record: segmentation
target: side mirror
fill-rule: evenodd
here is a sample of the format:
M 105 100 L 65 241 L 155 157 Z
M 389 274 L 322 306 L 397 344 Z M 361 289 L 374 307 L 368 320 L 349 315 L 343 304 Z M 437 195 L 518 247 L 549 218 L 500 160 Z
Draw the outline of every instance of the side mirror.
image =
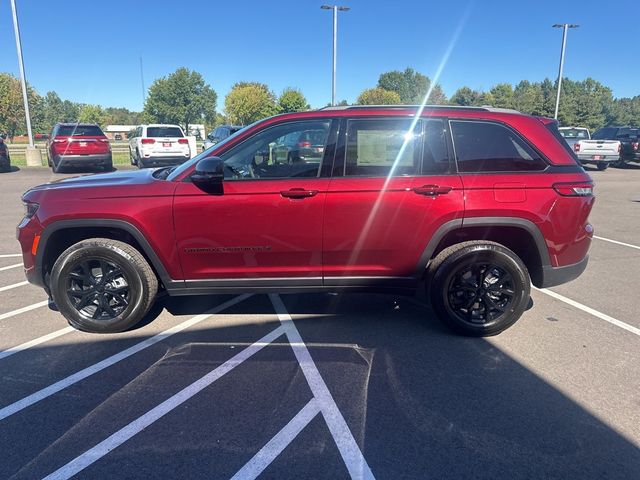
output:
M 214 157 L 207 157 L 199 161 L 196 165 L 194 173 L 190 177 L 193 184 L 203 191 L 210 194 L 217 195 L 223 195 L 224 162 L 221 158 L 213 156 Z

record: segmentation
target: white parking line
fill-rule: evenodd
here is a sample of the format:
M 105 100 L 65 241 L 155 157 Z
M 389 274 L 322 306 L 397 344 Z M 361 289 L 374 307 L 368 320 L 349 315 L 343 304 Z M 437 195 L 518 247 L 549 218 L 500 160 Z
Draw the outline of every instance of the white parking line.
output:
M 3 351 L 0 351 L 0 360 L 27 349 L 32 347 L 46 342 L 53 339 L 61 336 L 75 331 L 72 327 L 67 327 L 37 338 L 17 346 L 9 348 Z
M 9 258 L 20 257 L 23 255 L 21 254 L 0 254 L 0 258 Z
M 0 271 L 3 271 L 19 267 L 23 266 L 22 262 L 17 264 L 15 264 L 3 267 L 0 267 Z
M 299 364 L 313 394 L 319 404 L 321 411 L 346 466 L 352 478 L 357 479 L 374 479 L 373 474 L 353 436 L 347 424 L 329 390 L 321 376 L 310 354 L 280 297 L 274 293 L 269 295 L 277 315 L 286 332 L 287 337 L 293 349 Z
M 616 244 L 639 250 L 640 250 L 640 246 L 638 246 L 618 241 L 598 236 L 594 235 L 593 238 L 595 238 L 599 240 L 605 241 Z
M 0 320 L 3 320 L 23 313 L 39 308 L 48 304 L 48 300 L 40 302 L 8 312 L 0 315 Z
M 2 287 L 0 287 L 0 292 L 3 292 L 12 289 L 22 286 L 27 285 L 28 283 L 28 281 L 25 281 L 21 282 L 6 286 Z
M 321 411 L 317 401 L 314 397 L 285 427 L 281 430 L 246 464 L 230 479 L 233 480 L 252 480 L 258 477 L 284 450 L 315 417 Z
M 245 294 L 234 298 L 214 308 L 205 314 L 198 315 L 192 318 L 128 348 L 101 361 L 83 369 L 63 379 L 13 403 L 5 407 L 0 409 L 0 420 L 3 420 L 12 415 L 58 392 L 139 352 L 169 337 L 201 322 L 213 315 L 230 307 L 250 297 L 250 294 Z
M 119 430 L 106 439 L 85 452 L 54 472 L 44 478 L 44 480 L 58 480 L 69 479 L 119 446 L 170 412 L 248 359 L 256 353 L 284 334 L 284 328 L 280 326 L 227 361 L 143 415 Z
M 541 292 L 587 313 L 625 330 L 638 336 L 640 336 L 640 329 L 612 317 L 582 304 L 550 290 L 546 289 L 540 289 L 533 287 L 534 290 Z

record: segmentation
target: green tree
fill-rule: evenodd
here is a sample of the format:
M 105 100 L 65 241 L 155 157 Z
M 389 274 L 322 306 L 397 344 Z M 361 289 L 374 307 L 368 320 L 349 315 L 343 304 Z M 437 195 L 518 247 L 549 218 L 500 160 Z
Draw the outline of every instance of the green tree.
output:
M 96 105 L 84 104 L 80 109 L 79 114 L 78 121 L 82 123 L 93 123 L 97 124 L 101 127 L 105 125 L 106 116 L 104 111 L 100 105 Z
M 401 103 L 399 94 L 394 91 L 390 91 L 379 87 L 368 89 L 363 91 L 359 96 L 356 103 L 360 105 L 395 105 Z
M 406 104 L 418 104 L 422 103 L 431 83 L 429 78 L 415 71 L 411 68 L 406 68 L 403 72 L 399 71 L 391 71 L 381 74 L 378 81 L 377 87 L 385 90 L 394 92 L 398 94 L 400 99 L 399 103 Z
M 215 119 L 217 96 L 216 92 L 206 83 L 200 73 L 181 67 L 167 77 L 163 77 L 155 80 L 149 89 L 148 95 L 144 107 L 144 115 L 151 122 L 180 124 L 187 132 L 190 125 L 196 123 L 213 123 Z
M 280 113 L 286 113 L 304 111 L 309 110 L 310 107 L 305 97 L 299 89 L 291 88 L 286 88 L 279 97 L 278 102 Z
M 0 132 L 6 133 L 11 140 L 15 135 L 26 134 L 26 120 L 20 81 L 12 75 L 7 73 L 0 73 Z M 27 95 L 32 117 L 32 127 L 33 125 L 33 119 L 40 120 L 41 114 L 41 97 L 29 86 L 27 86 Z
M 543 112 L 543 98 L 541 86 L 539 83 L 532 83 L 526 80 L 524 80 L 515 85 L 513 98 L 514 108 L 523 113 L 537 115 L 541 115 Z
M 138 112 L 134 112 L 122 107 L 108 107 L 104 109 L 104 111 L 106 117 L 105 124 L 114 125 L 134 125 L 142 123 L 142 114 Z
M 450 103 L 455 105 L 466 106 L 481 105 L 481 93 L 468 87 L 465 86 L 458 89 L 453 95 L 450 99 Z
M 513 88 L 511 84 L 505 83 L 500 83 L 491 88 L 490 92 L 493 98 L 492 106 L 500 108 L 513 108 Z
M 225 114 L 231 123 L 239 125 L 247 125 L 263 118 L 275 115 L 278 111 L 278 107 L 275 95 L 269 89 L 267 85 L 256 82 L 240 82 L 235 84 L 225 98 Z

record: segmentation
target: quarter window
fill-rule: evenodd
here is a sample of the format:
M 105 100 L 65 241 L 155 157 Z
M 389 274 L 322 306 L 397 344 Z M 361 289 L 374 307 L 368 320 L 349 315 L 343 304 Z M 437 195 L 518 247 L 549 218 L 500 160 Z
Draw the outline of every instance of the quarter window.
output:
M 411 130 L 412 120 L 398 119 L 368 120 L 348 120 L 345 166 L 345 176 L 398 176 L 415 175 L 418 171 L 421 153 L 421 143 L 422 121 L 417 122 L 415 128 Z
M 467 173 L 474 172 L 503 172 L 536 171 L 546 169 L 546 163 L 520 136 L 506 127 L 496 123 L 472 121 L 451 121 L 451 126 L 458 168 L 459 172 Z

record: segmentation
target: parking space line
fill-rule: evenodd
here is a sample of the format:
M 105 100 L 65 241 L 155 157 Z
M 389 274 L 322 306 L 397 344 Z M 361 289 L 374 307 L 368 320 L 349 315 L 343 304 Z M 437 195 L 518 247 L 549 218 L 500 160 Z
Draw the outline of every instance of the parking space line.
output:
M 0 352 L 0 360 L 7 357 L 20 352 L 37 345 L 44 343 L 53 339 L 61 336 L 75 331 L 75 329 L 71 327 L 67 327 L 37 338 L 14 347 L 9 348 Z
M 281 430 L 246 464 L 230 479 L 232 480 L 252 480 L 258 477 L 320 412 L 320 408 L 317 400 L 314 398 Z
M 10 269 L 17 268 L 23 266 L 22 262 L 17 264 L 15 264 L 3 267 L 0 267 L 0 271 L 5 271 Z
M 31 305 L 14 310 L 0 315 L 0 320 L 3 320 L 23 313 L 39 308 L 48 304 L 48 299 Z
M 640 336 L 640 328 L 635 327 L 596 310 L 550 290 L 546 289 L 540 289 L 533 287 L 534 290 L 541 292 L 587 313 L 625 330 L 638 336 Z
M 244 294 L 221 304 L 204 314 L 198 315 L 173 327 L 153 336 L 103 360 L 79 371 L 55 383 L 0 409 L 0 421 L 58 392 L 139 352 L 165 339 L 205 320 L 211 316 L 224 310 L 250 297 L 252 294 Z
M 23 255 L 21 254 L 0 254 L 0 258 L 9 258 L 20 257 Z
M 638 246 L 618 241 L 598 236 L 594 235 L 593 238 L 604 241 L 635 249 L 640 250 L 640 246 Z
M 0 287 L 0 292 L 3 292 L 12 289 L 22 286 L 27 285 L 28 283 L 28 281 L 25 281 L 21 282 L 6 286 L 2 287 Z
M 374 476 L 328 388 L 321 376 L 303 340 L 279 295 L 275 294 L 269 295 L 279 320 L 285 329 L 288 340 L 292 347 L 299 364 L 313 394 L 319 404 L 321 411 L 351 477 L 359 479 L 373 479 Z
M 170 412 L 232 370 L 284 334 L 284 326 L 279 326 L 273 331 L 240 352 L 199 379 L 183 389 L 135 420 L 119 430 L 98 444 L 86 451 L 57 470 L 44 478 L 44 480 L 61 480 L 70 478 L 89 466 Z

